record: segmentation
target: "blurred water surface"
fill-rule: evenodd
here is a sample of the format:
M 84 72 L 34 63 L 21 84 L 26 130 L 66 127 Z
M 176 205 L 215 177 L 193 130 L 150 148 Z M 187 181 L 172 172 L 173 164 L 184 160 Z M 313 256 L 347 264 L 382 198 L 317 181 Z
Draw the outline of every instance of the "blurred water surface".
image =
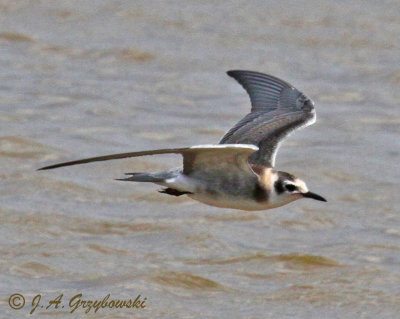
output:
M 1 318 L 15 317 L 16 313 L 7 306 L 8 295 L 17 292 L 24 294 L 28 304 L 38 292 L 47 300 L 62 293 L 68 298 L 81 291 L 86 298 L 101 299 L 110 292 L 113 298 L 128 299 L 140 294 L 148 298 L 145 311 L 120 310 L 91 312 L 89 318 L 235 318 L 396 318 L 400 311 L 400 225 L 399 168 L 400 152 L 399 67 L 400 5 L 397 1 L 184 1 L 15 1 L 0 1 L 0 220 Z M 217 142 L 224 133 L 249 110 L 248 98 L 240 86 L 223 73 L 232 68 L 257 70 L 279 76 L 302 90 L 316 102 L 318 120 L 316 124 L 290 137 L 278 155 L 277 166 L 306 180 L 310 188 L 328 199 L 328 204 L 305 199 L 274 210 L 262 212 L 245 212 L 209 207 L 185 198 L 174 198 L 157 193 L 158 187 L 154 185 L 115 182 L 126 172 L 162 169 L 179 165 L 181 158 L 173 156 L 150 157 L 101 163 L 41 172 L 34 170 L 49 163 L 112 153 Z M 64 311 L 41 309 L 38 313 L 68 318 L 74 317 Z M 30 316 L 28 308 L 18 311 L 18 317 Z M 73 314 L 82 317 L 83 310 Z

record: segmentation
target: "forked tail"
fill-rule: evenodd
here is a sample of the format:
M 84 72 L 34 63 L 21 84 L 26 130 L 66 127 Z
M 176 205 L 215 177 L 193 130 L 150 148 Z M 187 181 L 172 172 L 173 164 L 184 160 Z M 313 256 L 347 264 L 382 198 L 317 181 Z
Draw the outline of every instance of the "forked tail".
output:
M 167 183 L 167 180 L 172 180 L 179 175 L 179 169 L 168 171 L 164 171 L 153 173 L 126 173 L 126 175 L 130 175 L 130 177 L 123 179 L 118 179 L 116 180 L 123 181 L 146 182 L 150 182 L 165 185 L 164 183 Z M 158 192 L 174 196 L 179 196 L 189 194 L 194 194 L 191 192 L 178 190 L 178 189 L 167 187 Z
M 175 169 L 173 170 L 156 172 L 154 173 L 141 172 L 129 173 L 124 174 L 126 175 L 130 175 L 130 177 L 122 179 L 117 179 L 115 180 L 124 181 L 145 182 L 159 183 L 163 183 L 170 179 L 176 178 L 179 174 L 179 169 Z

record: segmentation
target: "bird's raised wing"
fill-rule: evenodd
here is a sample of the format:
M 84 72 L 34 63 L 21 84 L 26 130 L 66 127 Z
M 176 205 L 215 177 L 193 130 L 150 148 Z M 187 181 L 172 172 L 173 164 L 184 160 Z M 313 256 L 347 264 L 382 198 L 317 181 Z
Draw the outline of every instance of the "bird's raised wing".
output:
M 38 169 L 45 170 L 69 166 L 94 162 L 135 157 L 160 154 L 181 154 L 183 157 L 183 173 L 187 175 L 198 174 L 206 175 L 212 178 L 216 171 L 225 171 L 227 175 L 231 173 L 235 174 L 242 173 L 254 174 L 249 165 L 248 160 L 249 156 L 258 150 L 258 147 L 253 145 L 228 144 L 222 145 L 201 145 L 183 148 L 153 150 L 147 151 L 122 153 L 102 156 L 83 159 L 51 165 Z
M 276 153 L 281 142 L 285 138 L 292 132 L 297 129 L 313 124 L 316 119 L 316 115 L 313 101 L 288 83 L 275 77 L 261 73 L 250 71 L 245 71 L 236 70 L 227 72 L 227 74 L 239 82 L 245 89 L 249 95 L 252 105 L 251 112 L 248 114 L 224 135 L 219 144 L 250 144 L 258 146 L 259 150 L 251 156 L 249 160 L 251 164 L 273 167 Z

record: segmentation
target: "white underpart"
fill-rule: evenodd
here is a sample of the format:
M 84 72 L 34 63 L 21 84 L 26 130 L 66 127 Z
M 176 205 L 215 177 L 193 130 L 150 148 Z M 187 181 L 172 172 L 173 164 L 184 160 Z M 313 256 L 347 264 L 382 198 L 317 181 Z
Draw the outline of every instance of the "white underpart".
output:
M 219 196 L 215 196 L 211 195 L 204 191 L 205 185 L 200 181 L 184 174 L 180 174 L 180 175 L 174 178 L 170 178 L 163 183 L 158 183 L 158 184 L 166 187 L 170 187 L 182 191 L 186 191 L 191 192 L 194 194 L 189 194 L 188 197 L 208 205 L 217 207 L 238 209 L 243 210 L 250 211 L 263 210 L 275 207 L 277 206 L 273 205 L 272 206 L 268 203 L 259 203 L 252 198 L 241 198 L 230 196 L 226 194 L 224 195 L 222 189 Z
M 168 179 L 162 184 L 165 186 L 173 188 L 182 191 L 191 192 L 195 192 L 197 185 L 196 180 L 193 179 L 181 173 L 176 177 Z

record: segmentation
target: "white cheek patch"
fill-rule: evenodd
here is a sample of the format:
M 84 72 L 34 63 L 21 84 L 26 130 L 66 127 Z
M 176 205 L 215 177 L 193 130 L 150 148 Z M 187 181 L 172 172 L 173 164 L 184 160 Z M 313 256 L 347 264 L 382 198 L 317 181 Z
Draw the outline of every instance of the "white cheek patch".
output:
M 301 193 L 307 193 L 308 191 L 308 189 L 304 181 L 300 180 L 301 179 L 296 179 L 295 178 L 294 183 L 298 188 Z
M 275 174 L 271 174 L 270 184 L 273 185 L 274 185 L 277 180 L 278 182 L 279 177 L 278 174 L 274 173 Z

